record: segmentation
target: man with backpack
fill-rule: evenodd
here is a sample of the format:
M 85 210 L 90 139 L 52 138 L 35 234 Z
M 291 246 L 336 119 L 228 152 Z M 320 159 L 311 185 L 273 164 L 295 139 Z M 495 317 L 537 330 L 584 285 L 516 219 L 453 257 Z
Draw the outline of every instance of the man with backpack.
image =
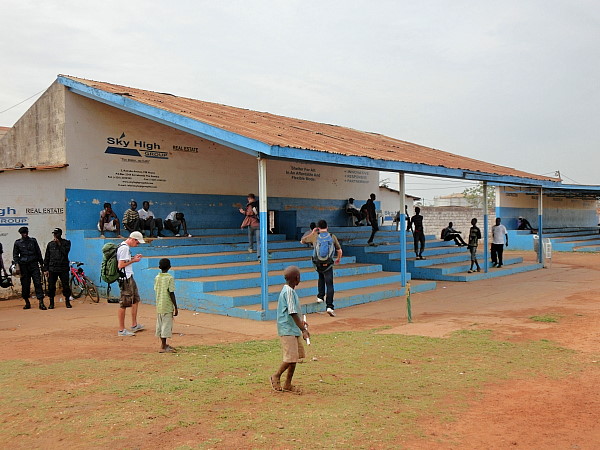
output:
M 140 231 L 135 231 L 130 234 L 129 238 L 119 245 L 116 252 L 116 256 L 118 263 L 118 269 L 125 274 L 119 281 L 120 291 L 120 307 L 118 313 L 119 327 L 118 336 L 134 336 L 136 332 L 141 330 L 145 327 L 137 322 L 137 312 L 140 299 L 138 289 L 135 281 L 133 277 L 133 271 L 132 264 L 141 261 L 142 254 L 131 255 L 131 247 L 135 247 L 141 243 L 146 243 Z M 132 324 L 131 331 L 125 328 L 125 316 L 126 308 L 131 308 Z
M 334 264 L 338 264 L 342 257 L 342 249 L 335 235 L 329 233 L 326 220 L 321 220 L 317 223 L 317 227 L 313 229 L 312 233 L 301 239 L 302 244 L 313 244 L 314 250 L 312 260 L 319 277 L 318 284 L 318 289 L 317 302 L 322 303 L 325 298 L 326 304 L 326 311 L 330 316 L 335 317 L 333 298 L 334 298 L 333 269 Z M 334 261 L 334 256 L 337 252 L 337 257 Z

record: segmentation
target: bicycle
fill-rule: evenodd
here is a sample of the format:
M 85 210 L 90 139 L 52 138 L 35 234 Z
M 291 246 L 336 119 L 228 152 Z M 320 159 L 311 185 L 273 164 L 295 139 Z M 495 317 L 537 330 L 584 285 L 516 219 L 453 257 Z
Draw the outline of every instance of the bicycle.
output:
M 93 303 L 98 303 L 100 299 L 98 290 L 95 284 L 89 277 L 85 275 L 84 269 L 81 267 L 85 264 L 82 262 L 70 262 L 70 278 L 69 282 L 73 298 L 78 299 L 84 294 L 90 297 Z

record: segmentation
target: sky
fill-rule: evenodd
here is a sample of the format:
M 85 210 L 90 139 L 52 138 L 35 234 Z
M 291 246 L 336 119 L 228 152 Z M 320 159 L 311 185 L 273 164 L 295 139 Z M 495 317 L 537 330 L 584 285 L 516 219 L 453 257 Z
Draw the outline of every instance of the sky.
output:
M 436 1 L 268 0 L 205 1 L 201 0 L 41 1 L 1 0 L 0 126 L 12 126 L 60 73 L 325 123 L 351 127 L 538 174 L 561 174 L 564 183 L 600 184 L 600 4 L 595 0 Z M 407 193 L 428 199 L 465 189 L 471 185 L 461 181 L 408 176 Z M 397 175 L 382 174 L 397 188 Z

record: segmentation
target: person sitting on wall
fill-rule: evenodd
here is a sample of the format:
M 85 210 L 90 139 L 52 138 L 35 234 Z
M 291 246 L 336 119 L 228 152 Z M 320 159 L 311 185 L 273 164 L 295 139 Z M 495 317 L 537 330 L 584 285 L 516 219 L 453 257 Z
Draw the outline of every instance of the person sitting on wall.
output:
M 120 223 L 115 212 L 113 211 L 110 203 L 104 203 L 104 209 L 100 213 L 100 218 L 98 224 L 98 229 L 100 232 L 100 237 L 105 238 L 104 231 L 113 231 L 117 233 L 117 238 L 123 238 L 120 233 Z
M 186 220 L 183 212 L 173 211 L 165 218 L 164 228 L 172 232 L 174 236 L 179 237 L 181 228 L 183 228 L 183 232 L 186 237 L 193 237 L 188 232 Z
M 520 216 L 518 219 L 518 223 L 517 230 L 528 230 L 533 231 L 533 228 L 528 220 Z
M 361 212 L 355 205 L 354 203 L 355 199 L 353 198 L 349 198 L 346 207 L 346 213 L 351 215 L 356 218 L 355 225 L 358 226 L 362 225 L 362 221 L 365 217 Z
M 450 221 L 448 227 L 444 228 L 441 233 L 441 240 L 448 241 L 453 240 L 459 247 L 466 246 L 466 243 L 460 235 L 460 232 L 453 229 L 453 223 Z
M 139 214 L 137 210 L 137 201 L 131 201 L 130 208 L 125 211 L 122 222 L 125 229 L 130 232 L 137 231 L 142 231 L 141 221 Z
M 153 212 L 149 210 L 149 206 L 150 206 L 148 201 L 144 201 L 142 209 L 138 209 L 139 218 L 141 222 L 141 226 L 142 230 L 149 230 L 149 237 L 153 237 L 153 231 L 156 227 L 157 231 L 157 237 L 165 237 L 162 233 L 163 227 L 163 223 L 161 219 L 156 217 Z

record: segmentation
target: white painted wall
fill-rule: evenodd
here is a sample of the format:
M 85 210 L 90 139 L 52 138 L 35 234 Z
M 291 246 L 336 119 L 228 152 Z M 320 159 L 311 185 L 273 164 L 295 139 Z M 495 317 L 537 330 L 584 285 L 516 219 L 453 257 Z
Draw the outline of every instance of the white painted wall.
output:
M 258 176 L 257 161 L 254 157 L 141 117 L 117 109 L 72 93 L 66 93 L 66 137 L 67 159 L 70 165 L 67 186 L 71 188 L 109 190 L 117 188 L 124 190 L 203 194 L 244 195 L 250 192 L 258 193 Z M 310 198 L 344 198 L 350 194 L 358 198 L 365 198 L 378 187 L 378 172 L 305 163 L 278 161 L 269 161 L 267 167 L 268 194 L 272 196 Z M 141 156 L 130 156 L 104 153 L 109 145 L 138 151 Z

